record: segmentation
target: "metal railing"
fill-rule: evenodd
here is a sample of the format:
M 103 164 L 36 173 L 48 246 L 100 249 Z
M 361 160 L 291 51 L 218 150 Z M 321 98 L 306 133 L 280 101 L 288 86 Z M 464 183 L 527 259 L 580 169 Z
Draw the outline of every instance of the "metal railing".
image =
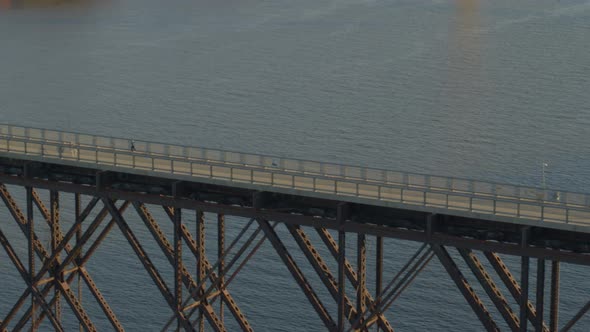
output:
M 363 167 L 221 150 L 77 133 L 0 124 L 0 151 L 39 156 L 45 158 L 66 160 L 146 170 L 157 172 L 185 175 L 317 192 L 417 205 L 544 221 L 584 224 L 590 224 L 590 195 L 586 194 L 456 178 Z

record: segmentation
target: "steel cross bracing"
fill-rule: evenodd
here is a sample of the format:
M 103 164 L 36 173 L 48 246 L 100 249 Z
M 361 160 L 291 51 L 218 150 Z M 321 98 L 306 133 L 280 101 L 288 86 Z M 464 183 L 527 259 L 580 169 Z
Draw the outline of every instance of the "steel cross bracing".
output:
M 194 239 L 182 219 L 181 209 L 167 206 L 163 207 L 174 227 L 174 241 L 170 242 L 145 204 L 139 201 L 123 201 L 117 208 L 115 200 L 105 197 L 92 197 L 85 208 L 76 214 L 76 219 L 69 229 L 62 230 L 58 211 L 59 201 L 63 196 L 54 191 L 49 192 L 51 209 L 47 208 L 35 189 L 26 187 L 27 217 L 5 185 L 0 185 L 0 195 L 9 213 L 25 235 L 42 263 L 36 274 L 29 272 L 0 228 L 0 242 L 17 270 L 28 286 L 12 309 L 0 322 L 0 330 L 38 328 L 46 317 L 56 331 L 64 331 L 59 312 L 66 309 L 57 305 L 62 297 L 86 331 L 98 330 L 83 307 L 80 295 L 72 286 L 76 276 L 81 277 L 115 330 L 124 331 L 122 325 L 84 266 L 114 225 L 118 225 L 169 305 L 177 322 L 177 328 L 192 331 L 211 328 L 217 331 L 226 331 L 220 311 L 224 302 L 242 330 L 253 330 L 222 282 L 228 271 L 219 266 L 225 266 L 225 249 L 233 250 L 233 244 L 219 251 L 217 263 L 213 266 L 206 260 L 203 243 L 204 212 L 197 209 L 197 240 Z M 245 260 L 250 259 L 264 239 L 268 239 L 308 298 L 328 330 L 368 330 L 374 326 L 383 331 L 394 331 L 385 314 L 387 310 L 429 262 L 433 255 L 437 256 L 458 288 L 488 331 L 500 331 L 497 323 L 458 267 L 445 246 L 432 244 L 427 251 L 424 245 L 407 263 L 384 289 L 373 298 L 366 288 L 366 234 L 359 233 L 357 241 L 357 266 L 356 270 L 344 257 L 342 274 L 350 283 L 356 295 L 356 306 L 340 288 L 336 279 L 301 225 L 286 223 L 288 231 L 336 303 L 343 301 L 345 322 L 335 322 L 317 294 L 287 250 L 278 234 L 267 220 L 257 219 L 258 228 L 236 255 L 240 256 L 250 248 L 259 233 L 265 234 Z M 178 284 L 168 286 L 129 227 L 123 214 L 131 204 L 178 275 Z M 474 252 L 460 247 L 458 251 L 512 331 L 522 330 L 519 318 Z M 496 253 L 483 252 L 517 303 L 523 298 L 520 285 Z M 34 231 L 32 211 L 35 205 L 50 229 L 52 241 L 50 249 L 45 248 Z M 325 227 L 314 227 L 335 262 L 341 258 L 339 246 Z M 550 331 L 531 302 L 527 299 L 526 316 L 537 331 Z M 191 254 L 201 261 L 194 276 L 184 267 L 181 240 L 187 245 Z M 564 326 L 563 331 L 569 331 L 589 309 L 590 304 L 586 304 Z M 108 215 L 110 220 L 92 243 L 88 241 Z M 204 316 L 191 322 L 191 309 L 198 309 Z M 186 307 L 182 300 L 184 289 L 194 302 Z M 32 306 L 23 313 L 20 309 L 30 296 Z M 218 213 L 218 228 L 225 228 L 225 217 Z M 96 208 L 99 212 L 91 222 L 86 220 Z M 213 301 L 220 299 L 219 311 L 213 308 Z M 222 232 L 217 234 L 221 243 L 226 242 Z M 205 288 L 204 278 L 210 279 L 211 285 Z M 231 270 L 237 259 L 228 264 Z M 77 233 L 74 245 L 69 244 Z M 88 248 L 84 255 L 83 246 Z M 204 326 L 206 320 L 209 327 Z
M 111 233 L 120 232 L 151 279 L 166 304 L 165 311 L 171 316 L 162 326 L 163 330 L 204 330 L 227 331 L 229 325 L 252 332 L 256 325 L 264 326 L 264 322 L 249 321 L 239 303 L 257 299 L 241 299 L 234 286 L 239 275 L 263 245 L 276 252 L 278 264 L 281 260 L 325 328 L 331 331 L 392 331 L 399 322 L 394 305 L 408 288 L 421 281 L 418 277 L 436 258 L 487 331 L 497 331 L 503 326 L 512 331 L 523 331 L 530 327 L 540 331 L 572 330 L 590 308 L 590 303 L 567 315 L 567 321 L 559 322 L 559 294 L 560 262 L 590 266 L 590 237 L 586 232 L 548 228 L 541 223 L 532 226 L 447 214 L 434 214 L 422 211 L 236 187 L 142 175 L 44 162 L 0 158 L 0 197 L 4 204 L 0 211 L 11 218 L 27 241 L 18 241 L 2 229 L 7 220 L 0 221 L 0 243 L 10 260 L 0 264 L 12 264 L 27 287 L 8 312 L 0 314 L 0 330 L 37 330 L 45 326 L 63 332 L 66 317 L 74 317 L 83 330 L 97 331 L 97 317 L 88 314 L 88 304 L 98 305 L 113 331 L 126 329 L 86 266 Z M 394 275 L 384 272 L 384 257 L 404 257 L 384 250 L 384 242 L 397 239 L 418 242 L 421 246 Z M 149 232 L 167 262 L 158 267 L 148 255 L 147 245 L 132 229 L 137 224 Z M 226 228 L 238 226 L 226 220 L 226 215 L 249 220 L 234 239 L 225 239 Z M 521 257 L 519 279 L 504 264 L 501 254 Z M 74 198 L 75 220 L 62 220 L 69 198 Z M 208 222 L 216 223 L 216 238 L 206 238 Z M 40 229 L 45 223 L 50 239 L 45 246 L 41 240 Z M 530 282 L 531 258 L 536 259 L 536 283 Z M 214 253 L 205 251 L 205 241 L 216 241 L 218 250 Z M 160 221 L 150 209 L 154 206 L 162 208 L 164 217 Z M 12 195 L 12 186 L 24 188 L 25 195 Z M 552 266 L 547 272 L 551 281 L 545 284 L 545 263 L 550 261 Z M 173 271 L 173 279 L 165 280 L 163 271 Z M 347 238 L 354 239 L 355 246 L 344 246 Z M 165 234 L 162 222 L 172 230 L 171 235 Z M 285 241 L 293 241 L 297 247 L 288 249 Z M 375 262 L 375 269 L 367 269 L 367 262 Z M 544 307 L 549 308 L 549 317 L 543 317 Z M 532 291 L 536 293 L 534 302 L 527 295 Z M 551 289 L 545 297 L 546 285 Z M 90 295 L 82 297 L 82 290 Z

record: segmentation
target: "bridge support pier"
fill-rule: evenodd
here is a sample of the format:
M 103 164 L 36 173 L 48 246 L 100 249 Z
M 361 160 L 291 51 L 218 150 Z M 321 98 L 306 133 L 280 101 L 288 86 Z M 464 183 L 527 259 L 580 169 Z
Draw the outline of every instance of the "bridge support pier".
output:
M 543 327 L 544 305 L 545 283 L 545 259 L 537 259 L 537 271 L 536 294 L 536 309 L 537 319 L 535 324 L 535 332 L 543 332 L 544 325 Z
M 560 262 L 553 259 L 551 267 L 551 295 L 550 314 L 550 332 L 558 332 L 559 309 L 559 305 L 560 271 Z

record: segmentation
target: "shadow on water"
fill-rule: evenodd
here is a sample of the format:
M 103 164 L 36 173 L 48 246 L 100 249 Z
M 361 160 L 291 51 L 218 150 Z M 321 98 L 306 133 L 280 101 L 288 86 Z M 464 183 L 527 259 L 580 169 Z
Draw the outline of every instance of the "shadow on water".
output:
M 0 10 L 16 9 L 37 8 L 48 8 L 52 7 L 73 6 L 85 6 L 90 5 L 96 2 L 95 0 L 0 0 Z

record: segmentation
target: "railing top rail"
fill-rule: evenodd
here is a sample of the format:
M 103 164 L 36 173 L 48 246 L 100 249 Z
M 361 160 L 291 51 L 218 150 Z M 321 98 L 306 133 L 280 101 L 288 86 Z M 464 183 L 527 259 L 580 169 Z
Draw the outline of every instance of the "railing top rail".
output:
M 292 171 L 317 174 L 327 176 L 338 176 L 354 178 L 379 183 L 397 183 L 410 186 L 420 186 L 484 194 L 492 194 L 521 199 L 534 199 L 553 200 L 558 203 L 590 206 L 590 195 L 585 193 L 511 184 L 470 179 L 384 169 L 302 159 L 290 158 L 264 154 L 245 153 L 237 151 L 149 141 L 118 137 L 88 134 L 72 131 L 65 131 L 0 123 L 0 135 L 15 136 L 33 140 L 43 139 L 48 141 L 48 136 L 54 135 L 51 140 L 67 144 L 82 144 L 79 138 L 92 138 L 92 146 L 120 149 L 128 149 L 133 145 L 133 150 L 154 154 L 164 154 L 172 157 L 202 159 L 219 162 L 242 163 L 250 166 L 267 167 L 273 167 L 285 171 Z M 31 131 L 39 131 L 41 137 L 31 137 Z M 108 142 L 108 145 L 97 144 L 96 141 Z M 190 155 L 199 151 L 199 156 Z M 22 131 L 22 135 L 14 134 Z

